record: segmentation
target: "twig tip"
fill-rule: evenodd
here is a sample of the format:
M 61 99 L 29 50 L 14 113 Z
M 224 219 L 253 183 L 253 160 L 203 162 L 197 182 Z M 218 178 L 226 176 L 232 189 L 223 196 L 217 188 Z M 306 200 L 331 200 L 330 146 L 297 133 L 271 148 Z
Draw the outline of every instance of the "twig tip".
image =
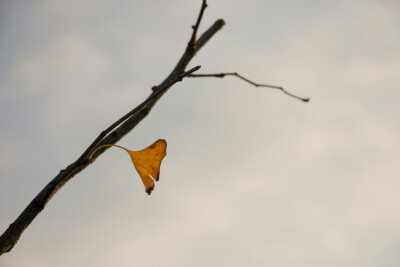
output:
M 225 25 L 226 23 L 223 19 L 219 19 L 215 22 L 219 24 Z
M 201 65 L 199 65 L 195 66 L 193 69 L 192 68 L 193 72 L 199 70 L 201 67 Z

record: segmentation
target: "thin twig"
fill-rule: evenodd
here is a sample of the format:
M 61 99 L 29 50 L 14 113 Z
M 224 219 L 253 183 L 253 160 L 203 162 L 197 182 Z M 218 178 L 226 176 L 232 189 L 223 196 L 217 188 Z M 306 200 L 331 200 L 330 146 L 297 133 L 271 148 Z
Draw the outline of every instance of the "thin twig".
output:
M 302 101 L 307 102 L 311 99 L 307 98 L 303 98 L 290 93 L 280 86 L 264 84 L 259 84 L 252 81 L 244 77 L 236 72 L 226 72 L 228 73 L 224 73 L 204 74 L 192 74 L 187 76 L 190 77 L 212 77 L 223 78 L 226 76 L 235 76 L 245 81 L 246 82 L 251 84 L 256 87 L 264 87 L 276 89 L 280 90 L 286 94 L 292 97 Z
M 192 28 L 193 30 L 191 38 L 188 44 L 188 49 L 195 49 L 196 41 L 198 40 L 196 40 L 198 29 L 200 25 L 202 17 L 203 17 L 204 11 L 207 7 L 207 5 L 206 0 L 203 0 L 200 12 L 195 25 L 192 25 Z

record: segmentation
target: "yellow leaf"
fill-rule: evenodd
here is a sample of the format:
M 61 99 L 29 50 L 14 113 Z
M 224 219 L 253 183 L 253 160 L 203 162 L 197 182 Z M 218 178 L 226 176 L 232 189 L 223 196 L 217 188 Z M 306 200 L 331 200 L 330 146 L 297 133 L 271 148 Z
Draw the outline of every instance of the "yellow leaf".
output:
M 165 157 L 166 153 L 166 147 L 167 145 L 165 140 L 157 140 L 157 141 L 145 149 L 140 151 L 127 151 L 130 155 L 133 163 L 143 182 L 145 186 L 147 194 L 150 194 L 153 189 L 155 184 L 153 180 L 158 181 L 159 179 L 161 161 Z
M 123 147 L 117 145 L 107 144 L 99 147 L 93 152 L 89 158 L 90 159 L 95 152 L 99 149 L 103 147 L 110 146 L 115 146 L 123 149 L 128 152 L 135 167 L 140 176 L 145 187 L 146 192 L 150 195 L 155 185 L 154 179 L 156 181 L 160 180 L 159 179 L 161 161 L 165 157 L 167 144 L 165 140 L 160 139 L 148 147 L 142 150 L 138 151 L 131 151 Z

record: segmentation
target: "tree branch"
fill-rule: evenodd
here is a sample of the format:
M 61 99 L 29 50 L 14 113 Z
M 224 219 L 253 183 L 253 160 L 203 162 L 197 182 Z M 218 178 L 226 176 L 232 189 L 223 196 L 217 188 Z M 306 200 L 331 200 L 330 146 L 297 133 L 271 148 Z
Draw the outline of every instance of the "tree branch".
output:
M 226 76 L 235 76 L 250 84 L 251 84 L 256 87 L 264 87 L 276 89 L 280 90 L 284 93 L 292 97 L 302 101 L 307 102 L 311 99 L 307 98 L 304 98 L 300 97 L 288 92 L 282 87 L 273 85 L 263 84 L 259 84 L 252 81 L 244 77 L 236 72 L 226 72 L 228 73 L 224 73 L 204 74 L 191 74 L 187 76 L 190 77 L 194 77 L 192 78 L 201 77 L 210 77 L 223 78 Z
M 187 75 L 198 69 L 198 67 L 193 68 L 185 73 L 185 70 L 190 61 L 206 42 L 212 38 L 225 24 L 223 20 L 217 20 L 208 30 L 203 33 L 193 47 L 186 50 L 171 73 L 164 80 L 161 84 L 152 88 L 153 91 L 147 99 L 140 105 L 140 108 L 136 108 L 124 116 L 100 134 L 95 140 L 82 154 L 77 160 L 63 170 L 52 180 L 45 187 L 31 202 L 20 215 L 8 228 L 0 237 L 0 256 L 6 252 L 9 252 L 15 245 L 23 232 L 43 209 L 47 203 L 58 190 L 73 177 L 82 170 L 95 161 L 98 156 L 108 148 L 99 149 L 89 162 L 87 155 L 94 149 L 105 144 L 114 144 L 118 141 L 137 125 L 143 119 L 147 116 L 152 108 L 171 85 L 180 80 Z M 205 2 L 204 0 L 196 25 L 193 29 L 192 37 L 196 35 L 205 7 L 203 7 Z M 120 126 L 114 130 L 119 124 Z
M 123 116 L 102 132 L 87 148 L 80 156 L 77 160 L 64 169 L 59 172 L 30 203 L 20 215 L 8 228 L 0 237 L 0 256 L 6 252 L 9 252 L 15 246 L 23 232 L 44 208 L 48 202 L 58 190 L 73 177 L 96 160 L 99 155 L 109 148 L 107 147 L 98 150 L 89 161 L 88 155 L 97 148 L 106 144 L 114 144 L 117 142 L 137 125 L 140 121 L 146 117 L 157 102 L 172 85 L 186 77 L 214 77 L 235 76 L 257 87 L 268 87 L 281 90 L 288 95 L 306 102 L 309 98 L 301 98 L 286 91 L 282 87 L 255 83 L 236 73 L 204 74 L 196 75 L 192 73 L 200 68 L 200 66 L 195 67 L 185 72 L 186 68 L 192 59 L 196 54 L 226 23 L 221 19 L 218 20 L 210 27 L 197 39 L 197 33 L 205 10 L 207 6 L 206 0 L 203 0 L 201 8 L 195 25 L 192 26 L 193 29 L 192 34 L 185 51 L 172 71 L 159 85 L 152 88 L 152 92 L 147 99 L 138 106 Z

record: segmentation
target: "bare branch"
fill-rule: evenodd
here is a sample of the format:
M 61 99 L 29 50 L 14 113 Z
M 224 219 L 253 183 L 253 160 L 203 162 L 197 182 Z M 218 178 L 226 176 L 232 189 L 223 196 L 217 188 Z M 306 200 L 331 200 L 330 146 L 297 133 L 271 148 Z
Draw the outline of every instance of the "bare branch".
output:
M 195 67 L 185 72 L 186 68 L 192 59 L 196 54 L 226 23 L 220 18 L 197 39 L 197 33 L 205 10 L 207 6 L 206 0 L 203 0 L 201 8 L 195 25 L 192 26 L 193 30 L 192 34 L 185 51 L 172 71 L 159 85 L 152 88 L 152 92 L 147 99 L 135 108 L 123 116 L 102 132 L 86 149 L 77 160 L 61 171 L 56 175 L 28 205 L 20 215 L 8 228 L 0 237 L 0 256 L 6 252 L 9 252 L 15 246 L 23 232 L 44 208 L 48 202 L 62 187 L 66 183 L 79 172 L 95 161 L 97 157 L 107 149 L 107 147 L 98 150 L 89 161 L 88 156 L 90 152 L 101 146 L 108 144 L 114 144 L 117 142 L 130 131 L 142 120 L 148 115 L 152 108 L 157 102 L 172 85 L 180 81 L 185 77 L 218 77 L 222 78 L 228 75 L 237 77 L 257 87 L 268 87 L 281 90 L 288 95 L 306 102 L 308 99 L 299 97 L 291 94 L 281 87 L 277 86 L 255 83 L 236 73 L 204 74 L 196 75 L 192 73 L 200 68 L 200 66 Z
M 252 81 L 244 77 L 236 72 L 226 72 L 228 73 L 224 73 L 204 74 L 192 74 L 187 76 L 190 77 L 194 77 L 192 78 L 199 77 L 212 77 L 223 78 L 226 76 L 235 76 L 245 81 L 246 82 L 251 84 L 256 87 L 264 87 L 276 89 L 280 90 L 286 94 L 292 97 L 302 101 L 307 102 L 311 99 L 307 98 L 303 98 L 290 93 L 280 86 L 264 84 L 259 84 Z
M 187 66 L 196 53 L 209 40 L 225 25 L 224 21 L 220 19 L 215 22 L 211 27 L 200 36 L 194 49 L 187 49 L 181 57 L 171 73 L 164 80 L 160 85 L 153 87 L 153 91 L 150 95 L 141 105 L 130 112 L 114 123 L 108 128 L 102 132 L 77 160 L 64 169 L 59 172 L 31 202 L 14 222 L 8 228 L 0 237 L 0 256 L 6 252 L 9 252 L 15 245 L 23 232 L 43 209 L 48 202 L 58 190 L 73 177 L 92 163 L 93 163 L 98 156 L 108 148 L 101 149 L 94 155 L 90 161 L 87 159 L 87 155 L 94 149 L 105 144 L 114 144 L 117 142 L 130 131 L 142 120 L 148 115 L 152 108 L 166 91 L 176 82 L 181 80 L 182 78 L 198 69 L 197 67 L 185 72 Z M 196 36 L 197 31 L 205 8 L 202 7 L 199 16 L 197 27 L 192 35 Z

